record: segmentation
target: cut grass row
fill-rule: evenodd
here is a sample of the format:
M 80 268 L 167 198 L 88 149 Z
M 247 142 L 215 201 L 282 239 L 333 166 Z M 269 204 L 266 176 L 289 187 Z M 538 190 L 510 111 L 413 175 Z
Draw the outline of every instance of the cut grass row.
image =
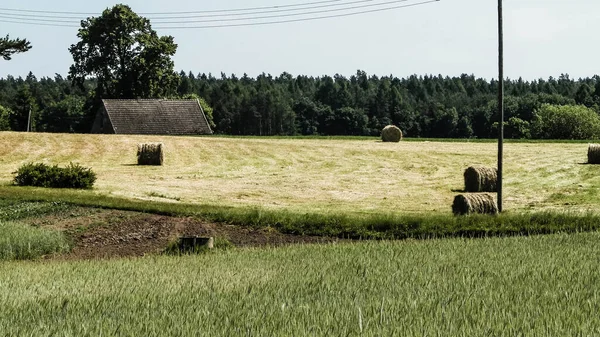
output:
M 352 244 L 297 246 L 274 249 L 251 249 L 220 251 L 198 256 L 170 257 L 150 257 L 131 260 L 25 263 L 3 263 L 0 275 L 0 329 L 5 336 L 93 336 L 108 335 L 131 336 L 398 336 L 590 336 L 600 335 L 600 280 L 596 267 L 600 256 L 599 233 L 505 238 L 380 242 Z

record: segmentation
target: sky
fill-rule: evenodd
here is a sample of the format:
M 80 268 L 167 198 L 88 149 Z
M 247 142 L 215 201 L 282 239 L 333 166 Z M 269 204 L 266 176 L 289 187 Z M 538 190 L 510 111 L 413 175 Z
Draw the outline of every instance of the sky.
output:
M 428 74 L 450 76 L 469 74 L 488 79 L 498 77 L 498 41 L 497 0 L 441 0 L 427 4 L 353 16 L 272 25 L 195 29 L 154 28 L 161 35 L 172 35 L 179 47 L 174 58 L 176 71 L 199 73 L 248 75 L 254 77 L 264 72 L 276 76 L 285 71 L 293 75 L 321 76 L 338 74 L 351 77 L 359 69 L 378 76 L 391 75 L 399 77 Z M 571 78 L 590 77 L 600 73 L 600 0 L 503 0 L 505 77 L 532 80 L 569 74 Z M 25 53 L 14 55 L 11 61 L 0 60 L 0 76 L 25 76 L 31 71 L 37 77 L 66 76 L 73 59 L 67 48 L 78 41 L 76 27 L 55 27 L 8 23 L 2 16 L 9 9 L 70 12 L 100 13 L 118 3 L 128 4 L 136 13 L 155 13 L 237 9 L 242 8 L 283 6 L 303 3 L 298 0 L 139 0 L 118 2 L 102 0 L 87 1 L 75 0 L 1 0 L 0 9 L 0 36 L 26 38 L 34 48 Z M 390 6 L 414 4 L 425 0 L 407 0 Z M 360 5 L 385 2 L 385 0 L 362 1 Z M 329 15 L 348 12 L 331 12 L 306 16 Z M 357 0 L 337 0 L 338 4 L 351 3 Z M 354 10 L 358 11 L 386 7 L 380 6 Z M 81 19 L 93 15 L 80 15 Z M 287 19 L 303 18 L 296 16 Z

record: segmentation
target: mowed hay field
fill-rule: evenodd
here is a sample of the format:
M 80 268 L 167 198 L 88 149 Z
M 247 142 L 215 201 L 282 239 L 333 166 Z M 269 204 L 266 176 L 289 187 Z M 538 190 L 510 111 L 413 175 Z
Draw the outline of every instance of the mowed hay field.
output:
M 62 166 L 74 162 L 93 169 L 99 176 L 92 193 L 153 201 L 230 206 L 254 206 L 304 212 L 329 213 L 423 213 L 434 212 L 449 213 L 453 197 L 464 188 L 463 172 L 470 165 L 496 166 L 497 145 L 492 142 L 403 141 L 399 143 L 384 143 L 373 138 L 365 140 L 308 138 L 304 139 L 152 136 L 51 134 L 0 132 L 0 182 L 10 184 L 15 170 L 26 162 L 43 162 Z M 600 166 L 587 165 L 587 143 L 505 143 L 504 208 L 509 211 L 538 210 L 593 211 L 599 200 Z M 159 142 L 165 145 L 165 164 L 161 166 L 137 166 L 136 153 L 138 143 Z

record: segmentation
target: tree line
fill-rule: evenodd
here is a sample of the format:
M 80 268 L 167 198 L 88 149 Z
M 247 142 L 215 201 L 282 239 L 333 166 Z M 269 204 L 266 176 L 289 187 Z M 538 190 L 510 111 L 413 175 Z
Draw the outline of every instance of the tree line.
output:
M 163 98 L 196 97 L 203 99 L 204 109 L 210 113 L 215 133 L 234 135 L 346 135 L 376 136 L 388 124 L 396 125 L 409 137 L 448 138 L 494 138 L 497 131 L 497 99 L 498 81 L 489 81 L 469 75 L 454 77 L 430 76 L 412 76 L 405 78 L 369 75 L 362 70 L 347 78 L 340 75 L 315 77 L 285 73 L 275 77 L 265 74 L 252 78 L 248 76 L 197 74 L 182 72 L 176 77 L 177 86 L 164 94 Z M 505 130 L 507 138 L 593 138 L 599 135 L 595 128 L 600 110 L 600 76 L 574 80 L 562 74 L 558 79 L 528 81 L 508 79 L 505 83 Z M 37 78 L 31 73 L 25 78 L 9 76 L 0 80 L 0 130 L 26 131 L 30 110 L 32 131 L 89 133 L 97 108 L 92 99 L 97 86 L 96 79 L 86 80 L 79 87 L 61 76 Z M 580 119 L 581 127 L 592 130 L 567 132 Z M 566 113 L 562 120 L 557 115 L 558 110 Z M 551 122 L 555 129 L 549 128 Z
M 497 104 L 498 80 L 487 80 L 466 74 L 452 77 L 437 75 L 399 77 L 370 75 L 360 69 L 354 75 L 294 76 L 286 72 L 276 76 L 264 74 L 254 77 L 221 74 L 217 77 L 211 74 L 187 72 L 175 73 L 172 59 L 177 49 L 173 36 L 160 36 L 152 29 L 150 20 L 136 14 L 125 4 L 106 9 L 100 16 L 83 19 L 78 35 L 80 41 L 69 48 L 74 60 L 66 79 L 61 76 L 36 78 L 31 72 L 26 78 L 0 78 L 0 130 L 25 131 L 30 124 L 32 131 L 89 133 L 102 98 L 199 98 L 215 133 L 234 135 L 340 135 L 377 136 L 386 125 L 397 125 L 407 137 L 447 138 L 495 138 L 498 129 Z M 505 81 L 505 138 L 554 138 L 583 139 L 600 138 L 600 75 L 574 80 L 562 73 L 558 78 L 525 81 L 521 79 Z M 6 60 L 14 53 L 27 51 L 32 46 L 25 40 L 7 38 L 0 39 L 0 51 Z

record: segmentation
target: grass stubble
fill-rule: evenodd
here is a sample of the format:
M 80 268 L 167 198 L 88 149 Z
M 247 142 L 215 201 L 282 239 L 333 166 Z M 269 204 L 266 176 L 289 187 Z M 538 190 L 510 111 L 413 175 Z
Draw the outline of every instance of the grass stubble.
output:
M 472 165 L 495 166 L 497 149 L 492 142 L 475 142 L 409 141 L 397 143 L 385 143 L 373 138 L 350 140 L 343 138 L 286 138 L 185 137 L 110 135 L 30 134 L 2 132 L 0 142 L 5 145 L 0 151 L 0 182 L 10 183 L 15 170 L 22 164 L 33 161 L 62 165 L 72 162 L 91 168 L 99 175 L 94 190 L 81 193 L 147 201 L 168 201 L 156 196 L 169 196 L 174 203 L 236 207 L 259 207 L 263 209 L 321 213 L 368 214 L 448 213 L 457 190 L 463 190 L 463 170 Z M 505 145 L 504 182 L 504 210 L 519 212 L 562 210 L 583 212 L 596 210 L 600 195 L 597 191 L 600 184 L 599 165 L 586 165 L 587 143 L 528 142 L 514 142 Z M 141 142 L 161 143 L 173 150 L 164 166 L 136 167 L 136 157 L 132 150 Z

